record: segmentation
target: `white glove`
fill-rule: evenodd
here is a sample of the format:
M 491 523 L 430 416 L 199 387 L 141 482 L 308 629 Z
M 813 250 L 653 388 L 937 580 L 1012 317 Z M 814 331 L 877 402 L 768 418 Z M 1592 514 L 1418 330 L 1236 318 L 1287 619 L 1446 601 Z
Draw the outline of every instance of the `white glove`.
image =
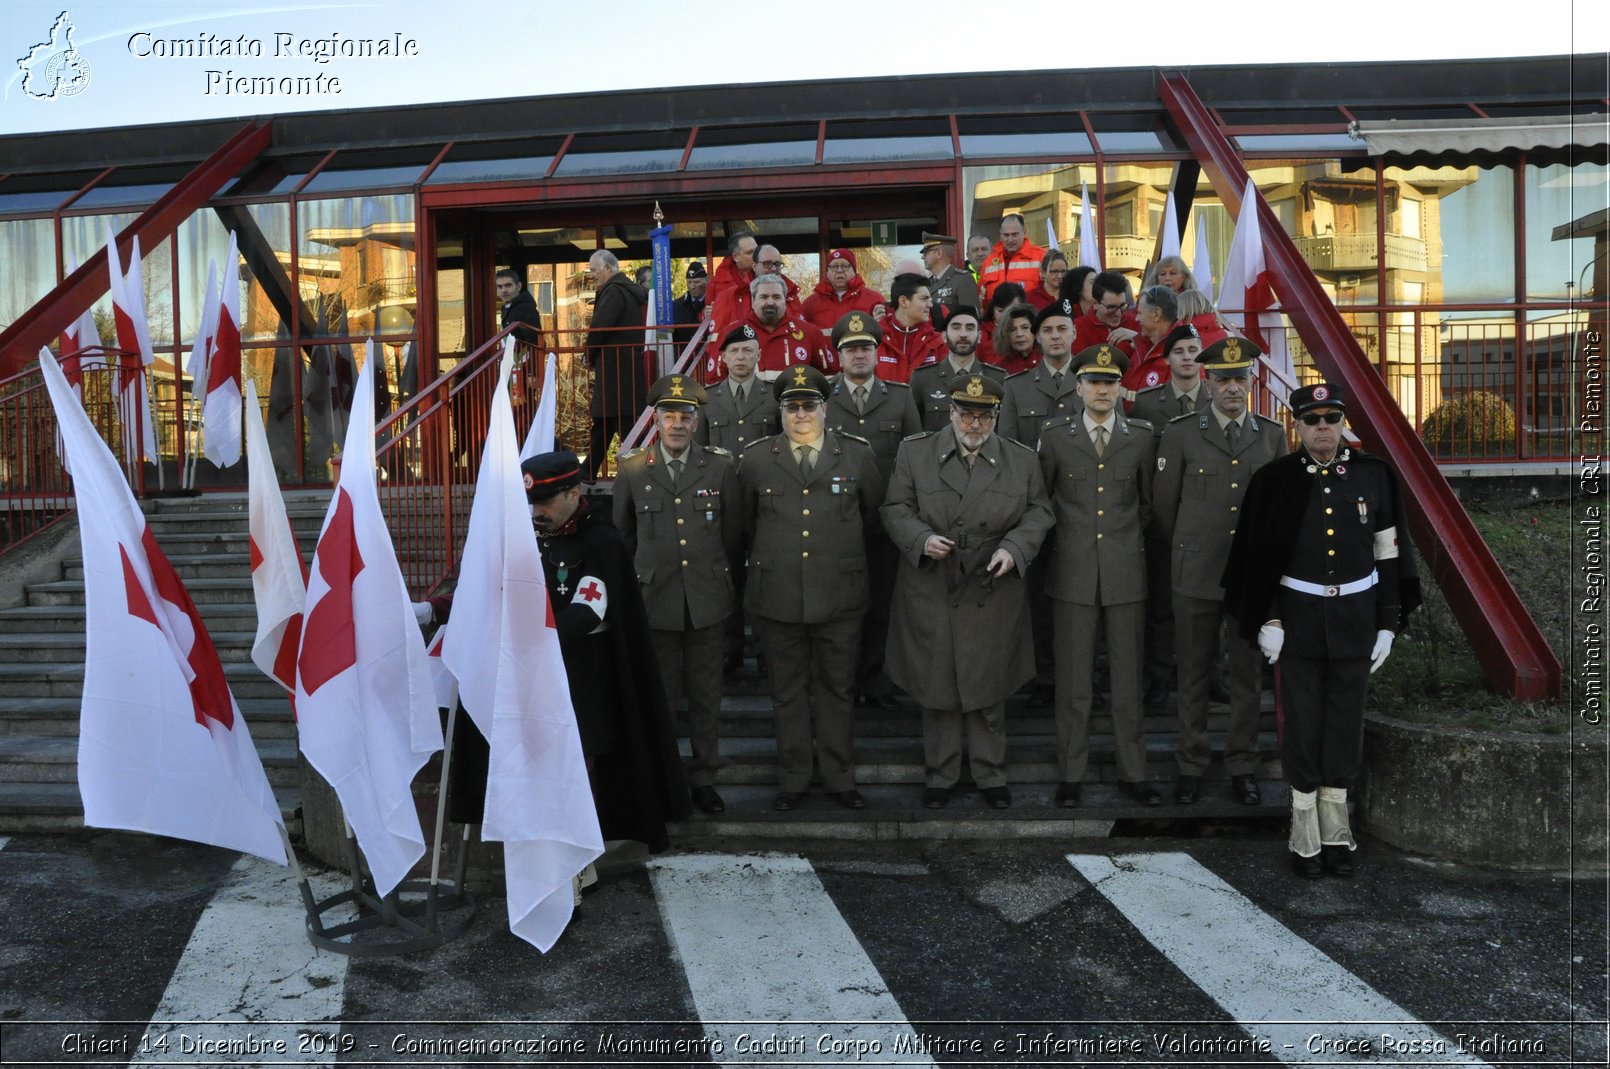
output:
M 429 625 L 433 616 L 433 607 L 429 601 L 411 603 L 418 625 L 423 628 Z
M 1381 630 L 1377 632 L 1375 644 L 1371 654 L 1371 662 L 1370 673 L 1372 674 L 1382 666 L 1387 658 L 1392 648 L 1395 635 L 1391 630 Z
M 1266 623 L 1260 627 L 1258 634 L 1258 645 L 1260 650 L 1270 664 L 1276 663 L 1283 646 L 1284 636 L 1283 629 L 1278 623 Z

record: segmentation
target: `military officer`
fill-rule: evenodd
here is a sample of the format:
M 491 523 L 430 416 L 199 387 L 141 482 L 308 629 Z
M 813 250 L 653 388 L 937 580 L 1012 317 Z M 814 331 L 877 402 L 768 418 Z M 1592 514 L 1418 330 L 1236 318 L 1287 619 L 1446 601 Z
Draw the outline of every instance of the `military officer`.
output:
M 1175 801 L 1186 805 L 1197 801 L 1202 776 L 1212 757 L 1206 728 L 1211 684 L 1216 675 L 1225 594 L 1219 583 L 1240 516 L 1240 507 L 1254 472 L 1287 452 L 1285 427 L 1246 410 L 1252 370 L 1260 350 L 1249 341 L 1233 337 L 1217 342 L 1202 353 L 1203 387 L 1212 399 L 1207 410 L 1176 416 L 1166 426 L 1159 444 L 1153 488 L 1153 531 L 1167 554 L 1162 580 L 1171 594 L 1177 663 L 1179 732 Z M 1258 758 L 1257 734 L 1261 689 L 1261 667 L 1255 646 L 1231 630 L 1228 646 L 1230 681 L 1230 723 L 1223 760 L 1231 778 L 1231 796 L 1245 805 L 1258 805 L 1262 797 L 1255 775 Z
M 708 388 L 707 399 L 695 428 L 695 440 L 698 444 L 720 447 L 737 458 L 748 444 L 774 435 L 779 432 L 778 408 L 769 383 L 762 381 L 757 374 L 760 351 L 758 336 L 752 325 L 741 322 L 720 339 L 721 358 L 728 370 L 727 377 Z M 735 563 L 734 576 L 738 605 L 727 619 L 724 664 L 725 671 L 736 672 L 743 661 L 745 624 L 742 606 L 745 576 L 741 555 Z
M 741 551 L 742 519 L 730 511 L 738 500 L 734 457 L 720 446 L 701 446 L 692 440 L 707 393 L 692 377 L 673 374 L 656 381 L 649 394 L 660 441 L 641 450 L 631 450 L 619 457 L 619 473 L 614 486 L 614 520 L 631 550 L 670 710 L 674 711 L 685 693 L 692 757 L 687 773 L 694 805 L 707 814 L 723 812 L 725 804 L 714 786 L 720 765 L 718 741 L 725 625 L 735 605 L 731 561 Z
M 1302 448 L 1262 467 L 1249 484 L 1221 585 L 1244 640 L 1255 641 L 1270 663 L 1278 662 L 1279 701 L 1284 715 L 1281 757 L 1293 798 L 1289 850 L 1292 868 L 1304 878 L 1353 875 L 1356 844 L 1348 821 L 1347 794 L 1362 770 L 1364 706 L 1369 676 L 1385 662 L 1407 615 L 1420 603 L 1419 587 L 1395 473 L 1385 461 L 1342 444 L 1345 397 L 1339 385 L 1322 383 L 1295 389 L 1290 399 Z
M 855 787 L 853 686 L 860 631 L 869 603 L 866 533 L 876 524 L 885 486 L 867 442 L 826 428 L 826 402 L 832 387 L 816 368 L 800 364 L 781 373 L 773 385 L 783 412 L 784 432 L 748 446 L 740 458 L 738 473 L 748 551 L 745 609 L 756 627 L 765 656 L 775 714 L 779 772 L 775 809 L 787 811 L 799 806 L 811 782 L 814 725 L 816 763 L 825 791 L 845 808 L 865 808 L 866 800 Z
M 1076 305 L 1067 298 L 1051 302 L 1036 314 L 1034 322 L 1036 337 L 1042 353 L 1042 363 L 1006 378 L 999 433 L 1033 447 L 1037 446 L 1044 422 L 1059 417 L 1077 415 L 1082 408 L 1071 368 Z
M 924 431 L 938 431 L 950 424 L 950 396 L 973 375 L 980 373 L 997 381 L 1005 381 L 1005 369 L 978 360 L 976 355 L 980 339 L 980 322 L 976 309 L 970 305 L 948 306 L 936 319 L 935 325 L 944 336 L 948 352 L 946 359 L 918 368 L 912 372 L 909 385 Z
M 1159 440 L 1168 421 L 1182 414 L 1201 411 L 1210 403 L 1197 362 L 1203 346 L 1195 327 L 1186 322 L 1175 326 L 1156 348 L 1165 355 L 1170 377 L 1165 382 L 1140 391 L 1128 411 L 1131 418 L 1150 421 Z M 1148 532 L 1148 599 L 1145 640 L 1146 659 L 1144 704 L 1148 707 L 1162 706 L 1174 681 L 1176 658 L 1168 545 L 1154 541 L 1152 532 Z
M 1055 802 L 1070 809 L 1081 803 L 1081 782 L 1086 774 L 1097 633 L 1105 627 L 1111 690 L 1111 712 L 1121 792 L 1145 806 L 1161 805 L 1161 795 L 1146 782 L 1140 680 L 1146 587 L 1143 534 L 1149 520 L 1155 442 L 1150 424 L 1126 418 L 1118 409 L 1126 358 L 1119 349 L 1105 343 L 1084 349 L 1072 362 L 1083 407 L 1079 414 L 1051 419 L 1040 438 L 1040 464 L 1056 517 L 1050 591 L 1055 621 L 1057 750 L 1060 780 Z
M 900 556 L 889 645 L 890 675 L 924 706 L 925 807 L 941 808 L 959 779 L 965 731 L 973 777 L 988 805 L 1007 808 L 1012 800 L 1006 781 L 1005 699 L 1035 675 L 1031 647 L 1018 638 L 1031 626 L 1024 577 L 1053 521 L 1036 458 L 1028 448 L 992 432 L 1003 390 L 998 380 L 980 372 L 956 382 L 950 404 L 952 428 L 913 436 L 902 445 L 881 517 Z
M 885 485 L 892 471 L 901 441 L 921 428 L 908 385 L 883 381 L 876 376 L 881 326 L 867 313 L 852 310 L 840 318 L 830 336 L 844 370 L 832 379 L 832 392 L 827 403 L 826 424 L 832 430 L 868 440 Z M 898 558 L 881 525 L 871 525 L 866 532 L 871 604 L 862 633 L 855 688 L 857 705 L 886 708 L 894 705 L 894 687 L 883 670 L 892 593 Z
M 931 295 L 936 307 L 951 308 L 961 306 L 976 307 L 978 300 L 977 280 L 965 266 L 958 266 L 956 262 L 957 239 L 951 236 L 924 231 L 921 235 L 923 264 L 928 271 Z

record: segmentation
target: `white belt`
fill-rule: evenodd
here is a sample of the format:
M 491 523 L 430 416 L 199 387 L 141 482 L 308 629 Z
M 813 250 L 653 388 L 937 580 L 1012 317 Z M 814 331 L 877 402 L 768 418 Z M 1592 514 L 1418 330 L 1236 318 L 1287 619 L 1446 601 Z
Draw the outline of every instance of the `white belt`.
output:
M 1333 597 L 1348 595 L 1366 591 L 1379 583 L 1378 573 L 1373 571 L 1366 577 L 1338 585 L 1325 585 L 1296 579 L 1289 576 L 1282 576 L 1279 581 L 1279 585 L 1300 592 L 1316 596 Z

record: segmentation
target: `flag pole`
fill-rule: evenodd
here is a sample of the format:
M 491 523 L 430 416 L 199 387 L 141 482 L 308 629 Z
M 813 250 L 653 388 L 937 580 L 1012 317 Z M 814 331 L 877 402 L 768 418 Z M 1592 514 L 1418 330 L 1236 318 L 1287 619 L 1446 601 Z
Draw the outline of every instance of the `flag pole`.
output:
M 441 769 L 436 810 L 436 820 L 432 844 L 426 925 L 427 930 L 435 931 L 437 924 L 437 911 L 440 877 L 440 864 L 450 776 L 450 761 L 456 726 L 458 702 L 449 710 L 441 759 Z

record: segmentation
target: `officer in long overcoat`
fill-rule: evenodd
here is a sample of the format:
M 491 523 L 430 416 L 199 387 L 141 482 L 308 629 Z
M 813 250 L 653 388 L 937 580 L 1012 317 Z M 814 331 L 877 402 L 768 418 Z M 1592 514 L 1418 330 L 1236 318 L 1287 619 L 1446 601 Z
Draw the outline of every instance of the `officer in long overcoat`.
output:
M 900 557 L 886 662 L 892 678 L 923 706 L 926 783 L 924 805 L 941 808 L 959 779 L 964 731 L 967 736 L 973 777 L 990 806 L 1004 809 L 1012 801 L 1006 782 L 1005 699 L 1035 675 L 1032 644 L 1022 640 L 1031 627 L 1024 576 L 1053 522 L 1036 457 L 1029 448 L 993 433 L 1002 393 L 999 381 L 981 370 L 953 390 L 950 428 L 912 436 L 902 444 L 881 516 Z

